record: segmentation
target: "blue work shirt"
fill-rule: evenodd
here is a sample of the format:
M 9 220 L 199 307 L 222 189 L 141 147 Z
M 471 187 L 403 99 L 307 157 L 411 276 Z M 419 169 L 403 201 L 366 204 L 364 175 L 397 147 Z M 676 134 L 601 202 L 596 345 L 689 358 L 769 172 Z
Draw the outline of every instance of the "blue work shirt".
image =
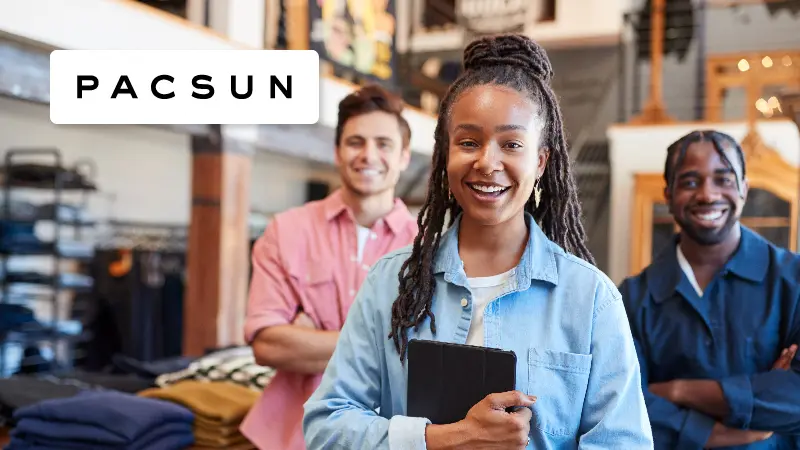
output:
M 643 386 L 657 449 L 699 450 L 703 448 L 712 431 L 716 419 L 699 412 L 683 408 L 648 392 L 647 384 L 682 379 L 713 379 L 719 381 L 730 409 L 730 415 L 723 423 L 732 428 L 774 431 L 773 438 L 738 448 L 755 449 L 797 449 L 794 436 L 780 436 L 800 433 L 800 358 L 795 358 L 789 371 L 770 370 L 783 349 L 800 342 L 800 256 L 787 250 L 776 247 L 754 232 L 742 226 L 739 248 L 705 289 L 701 299 L 678 264 L 676 250 L 679 236 L 639 275 L 625 280 L 620 287 L 629 317 L 641 365 Z
M 539 398 L 533 407 L 529 449 L 652 449 L 652 435 L 641 390 L 638 362 L 621 298 L 614 284 L 594 266 L 565 252 L 548 239 L 528 214 L 529 240 L 515 274 L 504 293 L 485 306 L 485 346 L 514 351 L 517 356 L 516 389 Z M 398 295 L 398 275 L 412 251 L 410 247 L 385 255 L 371 270 L 351 308 L 320 386 L 305 405 L 304 432 L 308 450 L 325 449 L 426 449 L 425 430 L 429 419 L 406 416 L 407 370 L 389 337 L 392 305 Z M 433 337 L 428 319 L 415 330 L 409 330 L 409 339 L 429 339 L 465 345 L 472 317 L 472 295 L 458 250 L 459 217 L 454 225 L 444 233 L 433 264 L 436 284 L 432 306 L 438 333 Z

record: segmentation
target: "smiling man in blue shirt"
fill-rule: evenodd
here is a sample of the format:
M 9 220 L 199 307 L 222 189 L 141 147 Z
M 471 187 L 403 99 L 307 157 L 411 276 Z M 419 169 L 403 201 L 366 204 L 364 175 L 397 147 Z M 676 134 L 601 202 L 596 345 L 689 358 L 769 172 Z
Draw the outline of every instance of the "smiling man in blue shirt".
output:
M 795 435 L 800 433 L 800 360 L 794 357 L 800 337 L 800 256 L 777 247 L 744 226 L 739 221 L 748 191 L 744 157 L 740 146 L 728 135 L 713 131 L 697 131 L 684 136 L 669 147 L 665 170 L 665 198 L 681 231 L 653 263 L 637 276 L 626 279 L 619 288 L 626 306 L 641 366 L 643 386 L 656 449 L 696 450 L 707 448 L 769 449 L 796 449 Z

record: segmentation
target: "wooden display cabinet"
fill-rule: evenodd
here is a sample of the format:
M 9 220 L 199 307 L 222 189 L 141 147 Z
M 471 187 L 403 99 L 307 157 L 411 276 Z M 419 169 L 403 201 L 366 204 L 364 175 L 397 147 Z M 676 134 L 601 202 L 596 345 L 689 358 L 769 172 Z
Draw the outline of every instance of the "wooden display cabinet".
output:
M 781 117 L 783 112 L 780 103 L 776 101 L 782 89 L 800 89 L 800 50 L 772 50 L 770 51 L 739 53 L 709 56 L 706 60 L 705 121 L 716 122 L 745 119 L 752 123 L 757 120 Z M 727 94 L 737 90 L 744 91 L 745 107 L 745 117 L 725 117 L 723 104 Z
M 798 197 L 800 193 L 800 176 L 798 170 L 786 162 L 773 150 L 765 149 L 757 152 L 753 155 L 746 151 L 747 176 L 749 183 L 749 191 L 741 222 L 777 245 L 797 251 L 798 243 Z M 673 235 L 678 229 L 669 211 L 664 198 L 665 182 L 661 173 L 642 173 L 636 175 L 632 216 L 629 275 L 639 274 L 670 241 Z

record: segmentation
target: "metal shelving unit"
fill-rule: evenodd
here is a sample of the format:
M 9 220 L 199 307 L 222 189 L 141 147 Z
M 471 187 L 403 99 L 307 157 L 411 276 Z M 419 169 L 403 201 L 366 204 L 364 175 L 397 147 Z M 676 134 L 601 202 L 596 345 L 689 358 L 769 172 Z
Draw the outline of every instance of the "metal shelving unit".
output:
M 2 170 L 2 203 L 0 222 L 0 284 L 2 288 L 0 307 L 19 315 L 16 324 L 11 316 L 0 331 L 0 376 L 8 376 L 20 368 L 8 367 L 7 351 L 12 344 L 23 347 L 23 353 L 35 363 L 47 364 L 52 371 L 68 370 L 73 366 L 74 353 L 71 349 L 75 343 L 86 337 L 80 322 L 61 320 L 60 297 L 64 291 L 79 292 L 92 287 L 92 281 L 87 275 L 63 272 L 62 263 L 66 260 L 79 261 L 93 257 L 94 246 L 81 241 L 87 227 L 94 227 L 94 222 L 81 218 L 81 213 L 86 210 L 90 194 L 97 190 L 93 182 L 97 170 L 91 161 L 82 161 L 69 168 L 65 166 L 62 153 L 58 149 L 44 148 L 15 148 L 6 151 Z M 9 264 L 11 258 L 48 257 L 52 263 L 51 273 L 43 273 L 45 267 L 19 270 Z M 11 197 L 18 191 L 35 191 L 31 196 L 46 196 L 50 193 L 51 202 L 40 204 L 25 201 L 19 202 Z M 49 320 L 43 320 L 29 314 L 37 309 L 28 307 L 36 302 L 50 302 Z M 35 226 L 44 222 L 52 224 L 52 240 L 42 240 L 36 235 Z M 41 357 L 40 344 L 50 344 L 53 354 L 51 362 Z M 66 192 L 79 193 L 79 200 L 73 204 L 63 201 Z M 69 228 L 73 231 L 71 239 L 63 239 L 62 231 Z M 65 348 L 57 348 L 60 343 L 66 344 Z

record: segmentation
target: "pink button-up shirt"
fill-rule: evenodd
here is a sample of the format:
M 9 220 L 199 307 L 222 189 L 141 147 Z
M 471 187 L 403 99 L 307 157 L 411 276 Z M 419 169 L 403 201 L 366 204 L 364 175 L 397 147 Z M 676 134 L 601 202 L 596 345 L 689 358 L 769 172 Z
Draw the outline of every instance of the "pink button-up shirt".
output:
M 265 327 L 290 324 L 295 317 L 299 306 L 314 321 L 318 329 L 340 330 L 349 309 L 372 264 L 385 254 L 412 243 L 418 231 L 417 222 L 400 199 L 396 200 L 394 209 L 371 228 L 360 263 L 357 257 L 357 231 L 353 215 L 342 200 L 340 190 L 325 198 L 276 215 L 254 247 L 252 256 L 253 270 L 245 329 L 245 339 L 250 344 L 259 331 Z M 320 383 L 322 374 L 310 375 L 278 371 L 242 424 L 241 432 L 261 450 L 305 450 L 302 430 L 303 405 Z

